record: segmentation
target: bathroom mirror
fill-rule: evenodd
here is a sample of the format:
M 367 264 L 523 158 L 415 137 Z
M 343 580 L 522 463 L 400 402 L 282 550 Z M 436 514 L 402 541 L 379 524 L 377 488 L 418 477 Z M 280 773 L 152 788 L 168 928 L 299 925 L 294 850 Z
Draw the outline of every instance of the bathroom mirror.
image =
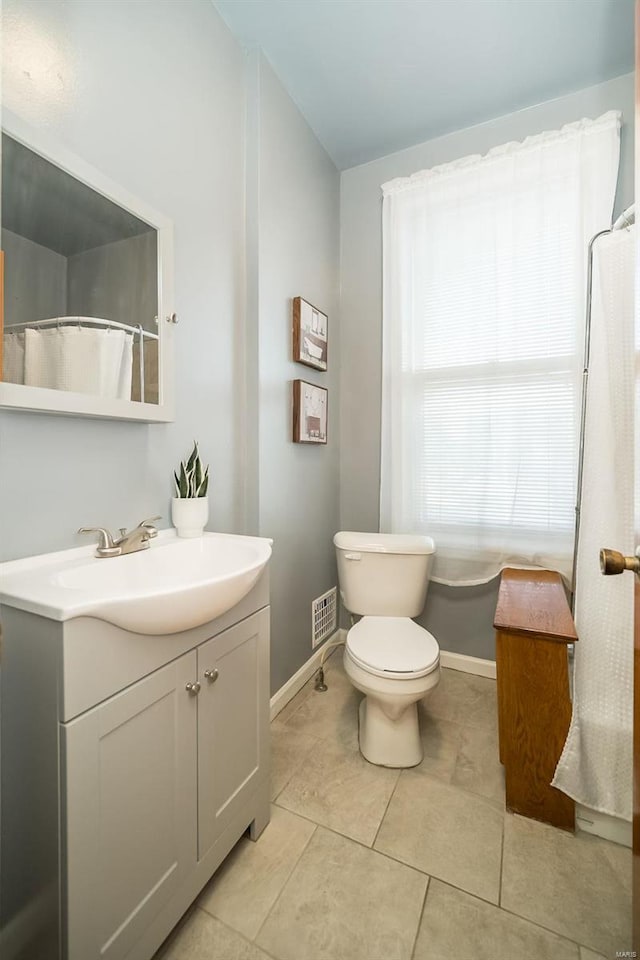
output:
M 0 329 L 2 335 L 0 405 L 11 408 L 149 421 L 167 421 L 173 419 L 171 344 L 175 318 L 172 301 L 172 223 L 96 170 L 5 112 L 2 125 L 2 172 L 1 247 L 4 254 L 4 287 Z

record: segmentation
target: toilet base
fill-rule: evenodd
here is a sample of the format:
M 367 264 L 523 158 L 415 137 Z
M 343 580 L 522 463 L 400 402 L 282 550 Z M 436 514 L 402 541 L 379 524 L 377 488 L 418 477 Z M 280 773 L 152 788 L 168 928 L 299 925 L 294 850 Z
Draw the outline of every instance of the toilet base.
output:
M 406 768 L 418 765 L 423 760 L 423 750 L 420 736 L 417 706 L 416 702 L 410 703 L 398 718 L 394 720 L 390 719 L 376 700 L 369 696 L 365 696 L 359 705 L 359 740 L 360 750 L 365 759 L 374 764 L 394 768 Z

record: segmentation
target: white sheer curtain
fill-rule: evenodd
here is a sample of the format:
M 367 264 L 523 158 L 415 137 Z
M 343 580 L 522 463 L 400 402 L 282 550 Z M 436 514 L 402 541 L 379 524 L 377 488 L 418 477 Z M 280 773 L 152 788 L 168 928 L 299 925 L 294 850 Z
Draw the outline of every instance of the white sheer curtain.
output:
M 594 121 L 584 120 L 554 131 L 496 148 L 484 157 L 473 156 L 383 185 L 383 392 L 380 526 L 385 532 L 421 532 L 434 536 L 437 546 L 434 580 L 463 585 L 488 581 L 506 564 L 540 565 L 557 569 L 570 578 L 572 558 L 584 319 L 587 243 L 594 233 L 610 225 L 618 171 L 620 113 L 611 112 Z

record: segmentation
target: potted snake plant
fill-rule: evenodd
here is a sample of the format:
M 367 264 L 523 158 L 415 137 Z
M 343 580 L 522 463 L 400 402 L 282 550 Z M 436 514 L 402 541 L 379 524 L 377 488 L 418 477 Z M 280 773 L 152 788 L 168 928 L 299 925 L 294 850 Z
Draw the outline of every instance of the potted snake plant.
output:
M 178 471 L 174 471 L 175 495 L 172 499 L 172 520 L 179 537 L 187 538 L 201 536 L 208 520 L 208 498 L 207 494 L 209 478 L 209 467 L 203 468 L 196 441 L 194 447 L 187 461 L 181 461 Z

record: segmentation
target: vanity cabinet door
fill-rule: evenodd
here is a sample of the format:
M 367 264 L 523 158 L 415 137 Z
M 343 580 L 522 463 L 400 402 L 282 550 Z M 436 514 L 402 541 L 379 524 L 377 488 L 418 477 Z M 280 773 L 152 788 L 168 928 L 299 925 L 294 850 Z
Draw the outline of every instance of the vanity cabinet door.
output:
M 121 960 L 196 865 L 197 809 L 196 765 L 197 697 L 186 690 L 186 684 L 197 680 L 197 657 L 193 650 L 69 723 L 61 726 L 63 822 L 63 862 L 66 884 L 66 901 L 62 909 L 67 940 L 65 960 Z
M 198 763 L 199 859 L 203 858 L 239 808 L 256 788 L 258 781 L 268 777 L 269 679 L 269 609 L 265 608 L 201 646 L 198 651 L 198 677 L 202 686 L 198 701 Z

